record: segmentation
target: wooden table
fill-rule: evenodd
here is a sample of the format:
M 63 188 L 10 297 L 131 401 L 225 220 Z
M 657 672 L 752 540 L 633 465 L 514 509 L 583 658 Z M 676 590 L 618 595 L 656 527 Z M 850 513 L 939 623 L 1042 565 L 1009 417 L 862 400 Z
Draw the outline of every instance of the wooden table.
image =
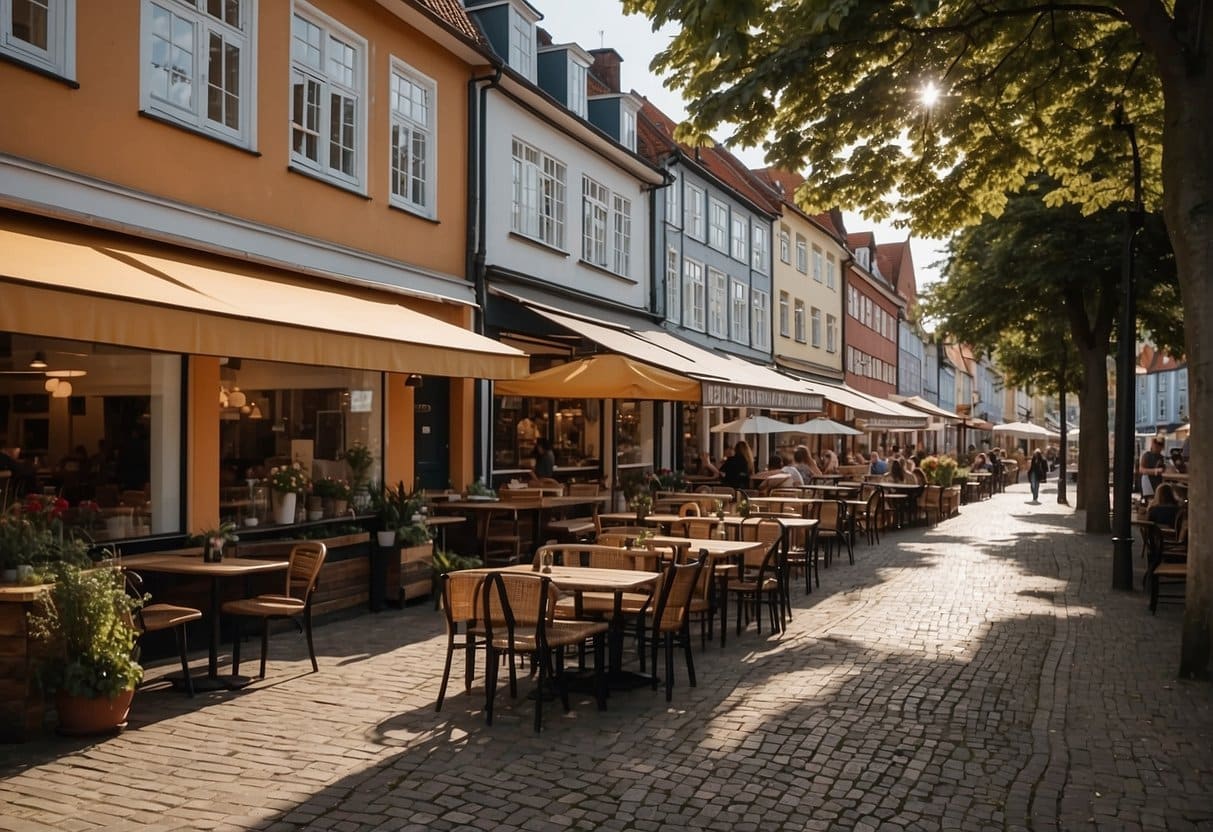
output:
M 750 541 L 692 538 L 659 535 L 649 539 L 651 543 L 659 546 L 663 545 L 687 548 L 693 555 L 706 551 L 714 560 L 714 575 L 718 580 L 719 586 L 717 591 L 720 598 L 721 647 L 726 645 L 727 617 L 727 576 L 738 568 L 733 564 L 728 564 L 726 569 L 720 569 L 715 566 L 715 559 L 727 560 L 740 557 L 746 553 L 766 545 L 759 541 Z
M 251 681 L 246 677 L 231 676 L 224 679 L 218 676 L 218 643 L 220 639 L 220 584 L 224 579 L 248 577 L 252 575 L 284 571 L 289 567 L 289 561 L 230 557 L 215 563 L 204 562 L 199 554 L 152 553 L 125 557 L 115 562 L 123 568 L 143 572 L 210 577 L 210 593 L 209 610 L 211 622 L 209 644 L 208 670 L 205 677 L 195 677 L 194 684 L 196 690 L 234 689 L 245 686 Z
M 609 631 L 609 659 L 608 680 L 617 686 L 630 687 L 639 681 L 646 685 L 652 684 L 652 677 L 625 673 L 622 668 L 623 623 L 622 608 L 622 597 L 625 592 L 650 591 L 658 581 L 660 573 L 635 570 L 561 566 L 554 565 L 542 572 L 537 572 L 532 565 L 521 564 L 495 569 L 482 568 L 468 571 L 487 574 L 496 571 L 541 575 L 551 578 L 553 584 L 560 590 L 577 594 L 585 592 L 611 592 L 614 597 L 614 608 Z
M 438 501 L 432 503 L 431 510 L 435 512 L 454 512 L 478 516 L 486 530 L 493 513 L 509 514 L 513 523 L 516 535 L 520 535 L 519 523 L 524 513 L 534 513 L 534 524 L 532 541 L 538 543 L 541 538 L 543 512 L 578 507 L 597 507 L 609 499 L 608 495 L 587 495 L 583 496 L 557 496 L 534 498 L 512 499 Z

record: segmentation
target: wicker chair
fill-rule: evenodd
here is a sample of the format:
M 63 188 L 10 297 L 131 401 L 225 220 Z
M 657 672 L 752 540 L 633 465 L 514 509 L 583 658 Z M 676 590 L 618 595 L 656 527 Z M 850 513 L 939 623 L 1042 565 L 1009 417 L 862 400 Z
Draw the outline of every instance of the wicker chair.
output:
M 301 616 L 313 672 L 319 672 L 314 648 L 311 617 L 312 601 L 318 581 L 319 573 L 327 554 L 326 544 L 315 541 L 297 543 L 290 552 L 284 595 L 260 595 L 256 597 L 226 602 L 221 607 L 222 613 L 238 618 L 253 618 L 261 620 L 261 657 L 259 677 L 264 679 L 267 661 L 269 622 L 275 619 L 295 619 Z M 240 660 L 240 628 L 237 622 L 233 641 L 232 674 L 238 675 Z
M 716 526 L 720 523 L 715 517 L 699 517 L 689 516 L 684 518 L 681 522 L 685 537 L 700 539 L 707 539 L 713 537 Z
M 687 563 L 667 565 L 658 595 L 652 625 L 652 686 L 655 691 L 657 687 L 657 654 L 660 647 L 665 651 L 665 699 L 671 702 L 674 670 L 673 652 L 676 643 L 683 647 L 690 686 L 696 686 L 689 625 L 692 602 L 705 562 L 701 559 Z
M 783 632 L 784 626 L 782 607 L 784 595 L 781 573 L 782 567 L 782 528 L 774 520 L 760 520 L 758 525 L 773 523 L 779 532 L 778 539 L 759 549 L 747 552 L 743 557 L 741 574 L 727 582 L 728 595 L 736 598 L 737 604 L 736 632 L 739 636 L 744 624 L 748 626 L 751 608 L 753 609 L 757 632 L 761 633 L 761 607 L 766 604 L 772 629 Z M 755 527 L 755 535 L 763 534 Z
M 163 603 L 145 604 L 134 613 L 134 621 L 137 632 L 141 636 L 145 633 L 173 629 L 180 657 L 183 676 L 183 684 L 189 697 L 193 697 L 195 693 L 192 676 L 189 669 L 186 627 L 190 622 L 203 619 L 202 612 L 195 608 Z M 136 597 L 143 597 L 141 576 L 130 570 L 124 570 L 124 576 L 128 593 Z
M 555 680 L 565 712 L 570 710 L 567 681 L 564 671 L 564 652 L 567 647 L 580 645 L 592 639 L 594 650 L 597 703 L 600 711 L 606 708 L 605 678 L 603 671 L 607 624 L 600 622 L 558 621 L 553 617 L 559 593 L 547 576 L 522 573 L 493 572 L 484 579 L 479 617 L 484 623 L 486 650 L 486 723 L 491 726 L 500 656 L 505 655 L 510 672 L 511 696 L 517 696 L 516 661 L 517 654 L 531 655 L 538 669 L 538 689 L 535 699 L 534 728 L 537 733 L 541 728 L 544 685 L 550 680 Z
M 458 571 L 441 574 L 441 594 L 447 629 L 447 650 L 441 686 L 434 709 L 439 712 L 445 699 L 457 637 L 462 637 L 462 647 L 465 653 L 465 692 L 469 691 L 474 677 L 476 647 L 484 647 L 484 629 L 476 623 L 476 614 L 480 594 L 484 579 L 484 573 Z
M 820 543 L 824 543 L 826 551 L 826 566 L 829 567 L 832 561 L 835 548 L 845 546 L 848 552 L 850 564 L 854 564 L 854 554 L 846 524 L 846 507 L 844 502 L 832 500 L 827 501 L 817 504 L 817 517 L 820 521 L 817 532 L 817 538 Z

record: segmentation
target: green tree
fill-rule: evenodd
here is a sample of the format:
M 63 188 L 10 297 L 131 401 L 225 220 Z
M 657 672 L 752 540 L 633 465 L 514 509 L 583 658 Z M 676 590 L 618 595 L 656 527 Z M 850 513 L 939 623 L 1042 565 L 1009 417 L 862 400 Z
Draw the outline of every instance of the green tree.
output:
M 1092 532 L 1109 532 L 1107 415 L 1108 399 L 1107 359 L 1115 327 L 1117 301 L 1121 297 L 1120 244 L 1123 234 L 1123 216 L 1108 208 L 1085 217 L 1075 205 L 1047 206 L 1042 197 L 1052 183 L 1037 181 L 1010 198 L 1002 214 L 961 231 L 951 239 L 943 280 L 923 293 L 923 311 L 946 337 L 967 342 L 983 354 L 995 353 L 1008 382 L 1053 393 L 1078 391 L 1081 409 L 1078 507 L 1086 511 L 1086 529 Z M 1159 345 L 1177 353 L 1183 351 L 1174 263 L 1161 219 L 1155 215 L 1147 222 L 1141 248 L 1139 315 Z
M 1200 462 L 1213 458 L 1213 441 L 1204 427 L 1213 416 L 1213 333 L 1196 322 L 1213 318 L 1213 62 L 1213 15 L 1203 0 L 787 0 L 623 0 L 624 8 L 680 29 L 653 65 L 686 95 L 691 118 L 688 138 L 726 123 L 736 126 L 731 139 L 744 145 L 766 144 L 769 163 L 804 172 L 808 180 L 797 196 L 810 210 L 824 206 L 861 207 L 877 219 L 897 211 L 911 217 L 914 232 L 935 237 L 1003 211 L 1007 195 L 1042 170 L 1060 185 L 1046 197 L 1052 205 L 1072 201 L 1088 212 L 1129 201 L 1131 176 L 1124 136 L 1113 126 L 1116 111 L 1135 123 L 1141 140 L 1146 197 L 1152 208 L 1161 202 L 1186 306 L 1193 456 Z M 1190 520 L 1191 546 L 1180 675 L 1208 677 L 1213 632 L 1213 513 L 1199 511 Z M 1191 475 L 1189 498 L 1199 506 L 1213 501 L 1213 464 L 1202 464 Z M 920 105 L 925 88 L 940 91 L 933 109 Z

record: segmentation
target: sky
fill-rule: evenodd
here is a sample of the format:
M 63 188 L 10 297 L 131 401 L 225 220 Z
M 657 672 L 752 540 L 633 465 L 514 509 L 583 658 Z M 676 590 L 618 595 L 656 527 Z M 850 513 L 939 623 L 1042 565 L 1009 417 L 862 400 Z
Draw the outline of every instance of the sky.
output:
M 649 68 L 650 61 L 667 43 L 674 31 L 668 27 L 656 33 L 652 32 L 650 24 L 645 17 L 624 15 L 619 0 L 531 0 L 531 4 L 544 15 L 539 24 L 550 33 L 555 43 L 575 42 L 586 49 L 613 47 L 623 58 L 621 85 L 624 90 L 633 89 L 644 95 L 669 116 L 677 120 L 685 119 L 686 109 L 679 94 L 668 90 Z M 943 257 L 943 241 L 913 238 L 911 248 L 919 289 L 938 278 L 938 271 L 929 267 Z M 904 241 L 909 232 L 886 223 L 874 223 L 853 212 L 843 212 L 848 231 L 874 230 L 878 243 Z M 751 168 L 765 167 L 761 148 L 729 149 Z

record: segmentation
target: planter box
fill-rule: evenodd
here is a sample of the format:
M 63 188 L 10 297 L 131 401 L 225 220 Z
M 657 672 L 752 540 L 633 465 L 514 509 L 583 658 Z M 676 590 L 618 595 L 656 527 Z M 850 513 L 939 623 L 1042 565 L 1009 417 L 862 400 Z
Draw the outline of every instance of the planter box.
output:
M 418 546 L 401 548 L 397 550 L 399 557 L 389 555 L 385 595 L 386 599 L 398 603 L 402 603 L 410 599 L 429 595 L 432 589 L 432 565 L 433 543 Z
M 41 735 L 45 711 L 43 696 L 34 683 L 35 646 L 28 639 L 28 617 L 39 595 L 47 587 L 6 587 L 0 590 L 0 742 L 22 742 Z

